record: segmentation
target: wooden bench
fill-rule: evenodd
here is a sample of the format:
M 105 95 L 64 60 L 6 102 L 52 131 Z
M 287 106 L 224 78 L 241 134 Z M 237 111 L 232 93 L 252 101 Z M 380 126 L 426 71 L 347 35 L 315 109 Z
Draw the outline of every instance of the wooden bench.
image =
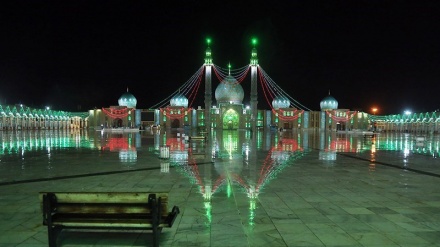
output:
M 170 213 L 168 210 L 168 197 L 167 193 L 134 192 L 40 192 L 40 202 L 43 214 L 43 224 L 48 227 L 49 247 L 55 247 L 59 233 L 64 229 L 86 229 L 149 230 L 153 230 L 153 246 L 159 246 L 159 236 L 163 227 L 172 227 L 174 221 L 179 213 L 179 208 L 175 205 Z

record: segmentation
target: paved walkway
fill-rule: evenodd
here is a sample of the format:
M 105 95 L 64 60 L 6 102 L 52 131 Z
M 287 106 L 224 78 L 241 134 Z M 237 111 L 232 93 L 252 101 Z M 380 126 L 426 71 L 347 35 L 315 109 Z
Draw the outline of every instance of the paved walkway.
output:
M 142 146 L 137 148 L 135 162 L 121 162 L 121 153 L 94 148 L 66 149 L 54 148 L 49 152 L 37 151 L 27 151 L 28 155 L 17 153 L 4 153 L 0 158 L 0 246 L 47 246 L 47 230 L 42 224 L 42 216 L 38 199 L 38 191 L 162 191 L 169 192 L 169 205 L 178 205 L 181 211 L 173 227 L 162 232 L 160 240 L 162 246 L 381 246 L 440 246 L 440 160 L 434 155 L 404 148 L 387 150 L 379 145 L 395 137 L 382 135 L 371 143 L 359 137 L 336 135 L 325 136 L 325 145 L 320 145 L 320 133 L 285 133 L 282 139 L 271 135 L 268 139 L 271 145 L 258 141 L 254 143 L 244 134 L 237 137 L 237 141 L 228 142 L 229 137 L 218 138 L 212 149 L 215 156 L 212 163 L 205 157 L 189 157 L 189 162 L 170 163 L 159 159 L 155 145 L 149 137 L 142 137 Z M 151 232 L 97 232 L 64 231 L 58 240 L 61 246 L 152 246 Z M 195 144 L 194 150 L 202 150 L 201 144 Z M 334 140 L 339 144 L 333 147 L 330 140 Z

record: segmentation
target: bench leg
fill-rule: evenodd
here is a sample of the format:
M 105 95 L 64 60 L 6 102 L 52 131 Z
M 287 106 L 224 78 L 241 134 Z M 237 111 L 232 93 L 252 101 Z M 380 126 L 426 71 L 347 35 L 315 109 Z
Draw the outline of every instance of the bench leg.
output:
M 49 247 L 55 247 L 57 246 L 56 241 L 57 243 L 57 238 L 61 230 L 61 228 L 59 227 L 54 227 L 48 226 L 48 239 Z
M 159 247 L 159 240 L 160 234 L 162 230 L 162 227 L 153 226 L 153 246 L 155 247 Z
M 155 247 L 159 247 L 159 236 L 157 232 L 157 226 L 153 226 L 153 246 Z

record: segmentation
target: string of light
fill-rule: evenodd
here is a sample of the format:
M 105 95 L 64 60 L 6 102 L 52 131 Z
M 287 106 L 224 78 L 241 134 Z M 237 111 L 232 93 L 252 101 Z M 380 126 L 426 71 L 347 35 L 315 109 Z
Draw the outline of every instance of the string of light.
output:
M 195 83 L 197 82 L 197 78 L 199 78 L 201 74 L 203 74 L 204 69 L 204 65 L 202 65 L 197 71 L 196 73 L 191 76 L 191 78 L 175 91 L 170 95 L 158 103 L 150 107 L 150 109 L 162 108 L 169 104 L 170 99 L 178 94 L 182 92 L 184 94 L 193 90 L 190 90 L 193 88 Z
M 292 116 L 285 116 L 284 113 L 285 111 L 281 109 L 279 109 L 279 112 L 278 117 L 283 120 L 287 120 L 291 121 L 295 120 L 304 113 L 304 110 L 299 110 L 295 109 L 292 113 Z M 277 112 L 273 110 L 271 110 L 275 113 Z
M 223 78 L 230 74 L 232 76 L 236 78 L 240 77 L 245 71 L 249 69 L 250 66 L 248 65 L 246 65 L 242 67 L 235 69 L 223 68 L 215 64 L 212 64 L 215 66 L 213 66 L 219 73 L 222 77 Z
M 305 110 L 300 110 L 300 111 L 296 113 L 296 115 L 289 116 L 285 116 L 280 114 L 278 114 L 278 118 L 284 120 L 292 121 L 298 119 L 304 111 Z M 273 109 L 272 110 L 272 111 L 275 115 L 277 112 Z
M 325 111 L 327 115 L 335 121 L 340 122 L 345 122 L 353 118 L 357 112 L 358 111 L 353 111 L 351 114 L 350 111 L 346 111 L 345 114 L 347 116 L 340 117 L 336 116 L 335 111 Z
M 185 108 L 176 109 L 167 107 L 165 108 L 161 108 L 161 111 L 163 111 L 163 115 L 166 116 L 171 119 L 179 119 L 183 118 L 186 114 L 185 113 Z M 171 113 L 171 111 L 180 111 L 183 112 L 179 114 Z M 188 114 L 194 109 L 190 108 L 188 109 L 187 110 L 187 114 Z
M 217 78 L 220 82 L 224 80 L 224 78 L 228 76 L 229 75 L 233 76 L 240 84 L 243 81 L 247 74 L 249 70 L 250 66 L 247 65 L 238 69 L 228 70 L 230 69 L 221 68 L 221 67 L 214 64 L 213 68 L 216 76 Z
M 279 162 L 276 160 L 272 158 L 272 153 L 273 155 L 274 151 L 278 151 L 274 146 L 268 153 L 268 154 L 264 162 L 260 172 L 260 176 L 257 183 L 256 189 L 257 191 L 261 191 L 264 187 L 271 179 L 275 178 L 277 174 L 283 170 L 287 165 L 291 164 L 291 160 L 293 159 L 297 159 L 303 156 L 303 150 L 299 147 L 298 150 L 292 150 L 289 154 L 288 160 L 282 161 L 284 162 Z M 284 152 L 286 151 L 281 151 Z
M 274 95 L 276 94 L 274 90 L 273 89 L 269 87 L 269 83 L 267 81 L 264 77 L 264 76 L 261 72 L 260 70 L 256 70 L 258 71 L 258 75 L 260 79 L 260 84 L 264 85 L 266 87 L 268 91 L 270 96 L 270 100 L 272 101 L 273 100 L 275 96 Z M 270 105 L 272 105 L 271 103 Z M 264 81 L 264 84 L 263 83 Z
M 117 118 L 124 118 L 128 116 L 133 109 L 134 108 L 125 108 L 121 109 L 105 108 L 103 106 L 102 110 L 106 115 L 114 119 Z
M 196 89 L 191 91 L 191 93 L 189 97 L 188 96 L 188 101 L 190 102 L 188 106 L 188 107 L 192 107 L 192 106 L 197 94 L 200 87 L 201 81 L 202 81 L 202 77 L 203 73 L 200 73 L 198 78 L 197 80 Z
M 282 114 L 280 114 L 284 112 L 281 108 L 279 113 L 274 109 L 272 104 L 269 100 L 268 95 L 273 99 L 274 98 L 272 94 L 271 89 L 269 88 L 267 83 L 264 83 L 265 80 L 262 78 L 262 74 L 260 73 L 258 73 L 260 78 L 260 83 L 264 94 L 268 104 L 271 108 L 272 112 L 279 118 L 283 120 L 292 121 L 298 119 L 300 115 L 305 111 L 303 110 L 299 110 L 301 111 L 295 110 L 292 114 L 292 116 L 285 116 Z
M 266 83 L 263 83 L 263 80 L 261 80 L 261 76 L 259 73 L 260 77 L 260 83 L 263 90 L 263 93 L 267 102 L 267 103 L 273 110 L 273 107 L 269 99 L 267 94 L 271 92 L 266 92 Z M 271 98 L 273 98 L 272 96 Z
M 261 67 L 262 66 L 258 66 L 259 72 L 261 69 L 261 72 L 266 80 L 268 82 L 275 88 L 284 95 L 291 101 L 290 103 L 297 108 L 306 110 L 311 111 L 309 108 L 303 105 L 296 100 L 285 92 L 282 88 L 277 85 Z
M 188 85 L 184 88 L 182 88 L 180 94 L 185 95 L 189 95 L 187 94 L 191 95 L 187 97 L 189 101 L 191 97 L 195 98 L 195 96 L 194 91 L 197 91 L 200 84 L 201 79 L 204 72 L 204 67 L 201 67 L 198 72 L 190 79 L 192 79 L 192 83 Z M 196 87 L 196 90 L 195 89 Z

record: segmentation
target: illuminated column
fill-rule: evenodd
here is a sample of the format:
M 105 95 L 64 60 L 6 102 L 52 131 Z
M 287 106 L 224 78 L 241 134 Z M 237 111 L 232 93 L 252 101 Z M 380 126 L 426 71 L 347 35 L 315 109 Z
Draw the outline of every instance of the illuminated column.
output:
M 257 92 L 257 72 L 258 64 L 257 51 L 255 47 L 257 43 L 257 39 L 252 39 L 253 48 L 252 50 L 250 63 L 251 69 L 251 85 L 250 100 L 251 114 L 252 130 L 256 130 L 257 112 L 257 106 L 258 100 L 257 102 L 258 97 Z
M 211 71 L 212 61 L 211 50 L 209 46 L 209 45 L 211 41 L 208 37 L 207 41 L 208 47 L 206 50 L 205 55 L 205 127 L 208 134 L 210 133 L 211 125 L 211 111 L 212 99 L 211 78 Z

